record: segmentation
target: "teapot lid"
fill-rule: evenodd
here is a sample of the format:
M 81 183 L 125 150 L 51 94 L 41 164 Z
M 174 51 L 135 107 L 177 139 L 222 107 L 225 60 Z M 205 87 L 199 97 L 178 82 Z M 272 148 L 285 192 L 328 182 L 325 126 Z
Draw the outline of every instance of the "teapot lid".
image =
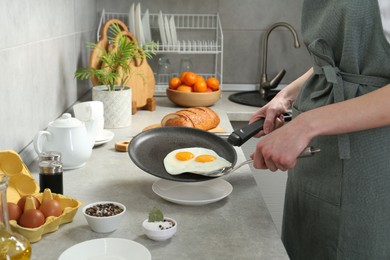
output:
M 71 114 L 69 113 L 65 113 L 60 117 L 49 124 L 53 127 L 79 127 L 83 125 L 82 121 L 81 121 L 76 118 L 72 118 Z

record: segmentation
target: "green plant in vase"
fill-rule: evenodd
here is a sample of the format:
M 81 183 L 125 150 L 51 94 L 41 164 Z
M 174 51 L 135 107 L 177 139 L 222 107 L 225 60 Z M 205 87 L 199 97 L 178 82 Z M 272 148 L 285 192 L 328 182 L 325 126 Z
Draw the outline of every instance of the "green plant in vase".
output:
M 104 108 L 104 128 L 117 128 L 131 126 L 131 116 L 135 107 L 132 103 L 138 96 L 144 92 L 148 82 L 153 81 L 148 74 L 144 75 L 145 71 L 140 70 L 137 66 L 137 61 L 143 61 L 139 64 L 147 64 L 145 58 L 151 58 L 155 51 L 157 45 L 153 42 L 148 43 L 140 47 L 130 33 L 121 31 L 121 27 L 114 22 L 109 28 L 107 32 L 110 36 L 107 38 L 109 45 L 106 49 L 97 43 L 87 43 L 87 45 L 93 49 L 89 67 L 76 70 L 74 77 L 80 79 L 91 79 L 95 86 L 92 89 L 92 100 L 103 102 Z M 133 83 L 133 77 L 137 75 L 137 84 Z M 91 62 L 93 57 L 94 62 Z
M 110 28 L 110 32 L 112 36 L 108 37 L 111 44 L 108 49 L 101 48 L 95 43 L 88 42 L 86 45 L 93 49 L 98 48 L 101 52 L 99 59 L 101 66 L 100 68 L 83 68 L 76 70 L 74 77 L 83 80 L 95 77 L 99 85 L 103 85 L 107 86 L 109 91 L 114 91 L 118 85 L 120 90 L 124 89 L 126 81 L 132 76 L 132 73 L 137 73 L 131 71 L 131 65 L 135 59 L 140 59 L 151 58 L 155 53 L 156 47 L 156 43 L 152 42 L 146 44 L 141 47 L 134 41 L 130 40 L 127 36 L 123 34 L 118 24 L 113 24 Z

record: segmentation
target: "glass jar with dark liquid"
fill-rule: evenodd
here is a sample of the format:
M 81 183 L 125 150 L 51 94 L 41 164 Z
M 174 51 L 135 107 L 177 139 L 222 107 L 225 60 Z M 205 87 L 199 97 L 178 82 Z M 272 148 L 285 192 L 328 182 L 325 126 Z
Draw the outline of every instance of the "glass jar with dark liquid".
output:
M 51 191 L 51 192 L 59 194 L 63 194 L 63 167 L 61 159 L 62 159 L 62 153 L 55 151 L 46 151 L 48 152 L 43 152 L 39 154 L 39 167 L 40 171 L 39 176 L 40 192 L 43 192 L 48 187 Z
M 40 161 L 39 164 L 40 172 L 39 174 L 40 192 L 43 192 L 46 188 L 50 188 L 51 192 L 59 194 L 63 194 L 63 176 L 62 163 L 58 161 Z

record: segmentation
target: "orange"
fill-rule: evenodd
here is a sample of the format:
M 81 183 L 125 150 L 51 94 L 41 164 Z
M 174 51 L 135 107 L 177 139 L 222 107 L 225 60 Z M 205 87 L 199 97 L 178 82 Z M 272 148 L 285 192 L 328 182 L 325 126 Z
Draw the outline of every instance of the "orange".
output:
M 199 80 L 201 81 L 197 81 L 194 85 L 193 88 L 195 93 L 196 92 L 206 92 L 207 90 L 207 85 L 205 81 Z
M 187 71 L 183 72 L 182 72 L 180 76 L 181 83 L 182 82 L 184 82 L 184 79 L 185 75 L 189 72 Z
M 213 91 L 217 91 L 219 88 L 220 83 L 219 83 L 218 79 L 214 78 L 216 77 L 210 77 L 212 78 L 208 78 L 206 82 L 208 87 L 212 89 Z
M 182 84 L 181 80 L 177 77 L 174 77 L 170 79 L 169 84 L 169 88 L 172 89 L 177 89 L 181 84 L 182 86 Z
M 197 77 L 196 81 L 206 81 L 204 77 L 200 75 L 197 75 Z
M 177 91 L 186 92 L 192 92 L 192 87 L 186 85 L 182 85 L 180 86 L 176 89 Z
M 191 72 L 187 72 L 184 76 L 184 78 L 183 83 L 188 86 L 191 86 L 195 84 L 197 80 L 197 75 L 195 73 Z

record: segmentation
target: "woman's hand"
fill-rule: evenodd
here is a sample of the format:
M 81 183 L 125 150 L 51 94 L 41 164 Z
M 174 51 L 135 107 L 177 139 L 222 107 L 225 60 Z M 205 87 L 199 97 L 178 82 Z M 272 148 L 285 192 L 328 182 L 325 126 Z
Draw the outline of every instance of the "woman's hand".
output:
M 254 136 L 259 137 L 269 133 L 276 129 L 280 127 L 284 124 L 284 119 L 283 114 L 288 111 L 291 105 L 291 102 L 285 98 L 283 94 L 279 92 L 272 100 L 253 114 L 248 122 L 251 123 L 260 119 L 264 118 L 264 123 L 263 130 Z
M 271 132 L 271 133 L 260 139 L 256 146 L 256 151 L 250 156 L 254 161 L 253 166 L 258 169 L 268 169 L 272 171 L 280 170 L 285 171 L 295 166 L 297 159 L 301 153 L 308 145 L 311 139 L 311 137 L 307 135 L 304 124 L 300 124 L 300 120 L 295 119 L 285 125 Z

